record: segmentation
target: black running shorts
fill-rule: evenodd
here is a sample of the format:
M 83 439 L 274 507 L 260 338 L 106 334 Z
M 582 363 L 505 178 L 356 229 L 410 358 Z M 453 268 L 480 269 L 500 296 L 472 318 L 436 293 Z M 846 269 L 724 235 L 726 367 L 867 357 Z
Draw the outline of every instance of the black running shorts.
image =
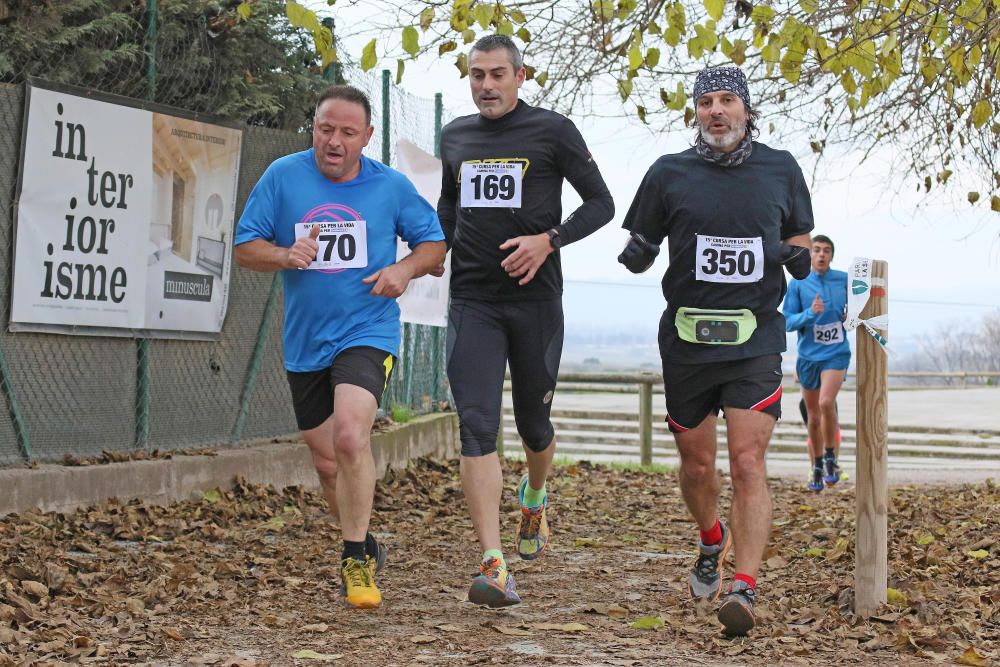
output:
M 561 296 L 552 299 L 510 302 L 494 302 L 453 298 L 450 306 L 447 345 L 447 372 L 459 417 L 462 455 L 473 457 L 489 454 L 496 450 L 496 441 L 501 419 L 501 405 L 504 374 L 509 363 L 514 414 L 519 435 L 531 451 L 542 451 L 548 447 L 555 435 L 550 419 L 551 403 L 555 388 L 563 342 L 564 325 Z
M 756 410 L 769 414 L 778 419 L 781 414 L 781 354 L 774 354 L 740 360 L 698 364 L 663 363 L 663 369 L 668 425 L 671 431 L 675 433 L 687 431 L 700 425 L 705 417 L 727 407 Z
M 291 392 L 298 428 L 304 431 L 319 427 L 334 412 L 334 388 L 340 384 L 350 384 L 367 390 L 374 396 L 379 406 L 397 360 L 391 353 L 371 347 L 362 346 L 348 348 L 339 353 L 328 368 L 307 372 L 297 372 L 287 371 L 287 377 Z

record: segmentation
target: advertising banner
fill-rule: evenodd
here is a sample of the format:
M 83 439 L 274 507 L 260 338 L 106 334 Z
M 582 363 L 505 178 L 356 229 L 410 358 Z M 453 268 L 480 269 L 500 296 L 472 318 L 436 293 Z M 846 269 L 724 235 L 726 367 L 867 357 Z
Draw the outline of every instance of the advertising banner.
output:
M 221 331 L 227 308 L 233 231 L 242 134 L 238 129 L 32 85 L 28 87 L 16 220 L 10 331 L 42 331 L 78 334 L 159 337 L 213 337 Z
M 401 321 L 410 323 L 443 327 L 447 327 L 448 288 L 450 277 L 450 252 L 445 259 L 445 274 L 439 278 L 428 275 L 412 281 L 398 301 L 401 312 Z M 396 153 L 399 171 L 405 174 L 413 183 L 419 194 L 436 207 L 440 195 L 441 177 L 441 164 L 439 159 L 427 153 L 411 142 L 402 140 L 396 143 Z M 404 242 L 398 241 L 397 260 L 404 257 L 411 251 Z

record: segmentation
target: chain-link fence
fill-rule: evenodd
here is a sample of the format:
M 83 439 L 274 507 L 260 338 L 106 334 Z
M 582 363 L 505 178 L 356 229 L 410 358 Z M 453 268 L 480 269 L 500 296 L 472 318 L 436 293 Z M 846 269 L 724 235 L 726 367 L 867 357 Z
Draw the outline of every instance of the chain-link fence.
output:
M 334 78 L 319 71 L 309 37 L 287 25 L 283 2 L 258 0 L 251 18 L 241 21 L 236 13 L 237 2 L 205 2 L 190 0 L 56 0 L 46 3 L 16 3 L 0 0 L 0 177 L 0 369 L 0 464 L 91 457 L 107 451 L 142 449 L 174 450 L 294 433 L 296 429 L 282 363 L 282 297 L 279 277 L 234 268 L 230 276 L 228 313 L 220 338 L 213 341 L 138 339 L 9 332 L 16 181 L 24 112 L 25 81 L 31 76 L 246 123 L 238 186 L 237 216 L 262 171 L 278 157 L 310 146 L 308 129 L 316 94 Z M 343 65 L 335 73 L 371 94 L 376 132 L 366 154 L 391 163 L 391 149 L 402 137 L 434 153 L 442 119 L 441 101 L 418 98 L 392 86 L 387 78 L 363 74 Z M 383 403 L 385 407 L 402 406 L 412 413 L 426 412 L 447 397 L 442 329 L 405 324 L 400 362 Z

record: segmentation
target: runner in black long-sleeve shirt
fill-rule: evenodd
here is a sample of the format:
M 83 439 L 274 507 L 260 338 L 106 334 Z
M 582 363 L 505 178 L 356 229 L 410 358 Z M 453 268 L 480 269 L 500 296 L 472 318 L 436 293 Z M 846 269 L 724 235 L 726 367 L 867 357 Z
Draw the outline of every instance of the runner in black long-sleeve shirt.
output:
M 526 77 L 520 54 L 510 38 L 496 35 L 477 40 L 469 56 L 470 85 L 479 114 L 457 119 L 444 128 L 441 139 L 443 177 L 438 212 L 452 255 L 451 301 L 448 334 L 448 375 L 460 419 L 462 485 L 483 553 L 480 571 L 469 590 L 469 599 L 478 605 L 503 606 L 520 602 L 501 549 L 498 518 L 503 479 L 496 449 L 504 371 L 509 362 L 515 418 L 530 470 L 519 485 L 520 519 L 515 540 L 520 557 L 530 560 L 541 555 L 549 542 L 545 483 L 555 451 L 555 437 L 549 414 L 563 343 L 562 279 L 559 249 L 592 233 L 610 220 L 614 212 L 613 200 L 577 128 L 565 116 L 518 101 L 518 90 Z M 584 203 L 561 223 L 562 180 L 568 180 Z

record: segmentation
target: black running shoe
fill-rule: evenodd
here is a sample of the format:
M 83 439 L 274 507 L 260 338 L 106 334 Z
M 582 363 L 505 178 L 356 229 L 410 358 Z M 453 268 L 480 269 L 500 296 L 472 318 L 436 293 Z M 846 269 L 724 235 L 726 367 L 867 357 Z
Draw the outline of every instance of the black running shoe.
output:
M 718 618 L 723 627 L 725 634 L 729 636 L 745 636 L 755 625 L 755 590 L 743 581 L 737 580 L 731 585 L 730 590 L 724 597 L 718 612 Z

